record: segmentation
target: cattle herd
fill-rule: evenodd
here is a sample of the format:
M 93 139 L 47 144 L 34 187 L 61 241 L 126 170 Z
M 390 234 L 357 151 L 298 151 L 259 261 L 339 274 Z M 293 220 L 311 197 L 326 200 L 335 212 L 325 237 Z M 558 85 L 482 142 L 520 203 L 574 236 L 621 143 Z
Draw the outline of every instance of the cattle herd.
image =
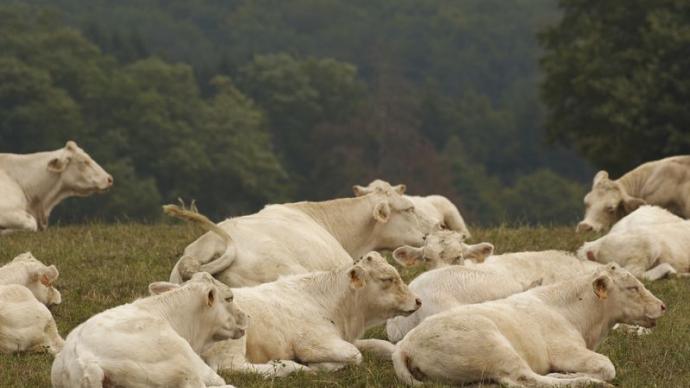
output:
M 168 279 L 150 283 L 149 296 L 96 314 L 72 330 L 63 341 L 47 305 L 62 303 L 60 293 L 52 286 L 60 274 L 54 265 L 46 266 L 27 251 L 0 268 L 0 352 L 47 351 L 55 355 L 50 377 L 54 387 L 230 387 L 217 372 L 221 370 L 252 372 L 268 377 L 281 377 L 296 372 L 333 371 L 362 361 L 362 350 L 391 361 L 399 381 L 413 386 L 430 380 L 462 385 L 487 381 L 514 387 L 607 385 L 616 375 L 612 361 L 594 350 L 615 324 L 632 333 L 649 334 L 667 307 L 640 283 L 670 276 L 687 276 L 690 268 L 690 197 L 690 156 L 677 156 L 643 164 L 614 181 L 604 171 L 598 172 L 585 199 L 586 212 L 576 231 L 609 231 L 602 238 L 584 244 L 576 253 L 552 250 L 494 254 L 494 246 L 487 242 L 467 244 L 471 235 L 456 206 L 438 194 L 425 197 L 405 195 L 405 187 L 376 179 L 367 186 L 353 186 L 354 196 L 326 201 L 268 205 L 259 212 L 214 224 L 193 207 L 166 205 L 165 213 L 201 225 L 208 232 L 187 246 Z M 52 209 L 66 197 L 103 192 L 113 185 L 113 178 L 72 140 L 61 150 L 24 155 L 0 153 L 0 233 L 45 229 Z M 404 266 L 424 265 L 428 270 L 406 285 L 395 268 L 378 251 L 392 251 L 393 260 Z M 385 323 L 388 340 L 361 339 L 366 329 Z

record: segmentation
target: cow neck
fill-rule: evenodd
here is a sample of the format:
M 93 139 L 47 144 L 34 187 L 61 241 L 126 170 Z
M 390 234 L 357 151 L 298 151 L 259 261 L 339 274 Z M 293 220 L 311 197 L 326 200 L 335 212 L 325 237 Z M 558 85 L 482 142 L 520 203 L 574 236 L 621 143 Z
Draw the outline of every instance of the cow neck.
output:
M 135 302 L 139 307 L 144 309 L 148 313 L 161 318 L 167 321 L 175 332 L 188 342 L 194 351 L 198 354 L 203 349 L 211 335 L 208 329 L 204 330 L 204 326 L 211 327 L 211 325 L 205 325 L 203 321 L 203 315 L 198 312 L 192 312 L 192 309 L 202 309 L 206 306 L 200 306 L 200 293 L 195 292 L 189 287 L 182 287 L 175 290 L 167 292 L 162 294 L 141 299 Z M 192 314 L 186 314 L 181 312 L 181 307 L 186 310 Z
M 47 167 L 50 160 L 58 156 L 61 150 L 56 151 L 44 152 L 22 155 L 11 155 L 11 162 L 4 164 L 3 169 L 21 186 L 29 205 L 29 212 L 39 221 L 39 226 L 44 228 L 47 224 L 47 218 L 54 207 L 63 200 L 73 194 L 65 189 L 61 182 L 59 174 L 48 171 Z
M 645 185 L 656 166 L 656 162 L 650 162 L 641 165 L 625 174 L 615 181 L 621 185 L 627 195 L 638 198 L 643 198 Z
M 608 311 L 610 306 L 607 300 L 599 299 L 594 292 L 592 284 L 595 278 L 591 273 L 569 281 L 561 282 L 548 286 L 539 288 L 534 291 L 545 304 L 553 308 L 576 328 L 584 340 L 588 349 L 594 349 L 606 335 L 615 322 L 615 317 Z
M 301 211 L 309 216 L 333 236 L 354 259 L 376 248 L 376 241 L 373 234 L 377 221 L 373 218 L 374 196 L 370 194 L 362 197 L 336 199 L 319 202 L 299 202 L 286 205 Z
M 362 336 L 364 332 L 371 324 L 367 319 L 368 306 L 365 302 L 361 292 L 352 288 L 348 272 L 353 267 L 349 266 L 340 270 L 314 273 L 302 278 L 302 290 L 313 299 L 323 309 L 324 315 L 336 328 L 344 340 L 351 342 Z

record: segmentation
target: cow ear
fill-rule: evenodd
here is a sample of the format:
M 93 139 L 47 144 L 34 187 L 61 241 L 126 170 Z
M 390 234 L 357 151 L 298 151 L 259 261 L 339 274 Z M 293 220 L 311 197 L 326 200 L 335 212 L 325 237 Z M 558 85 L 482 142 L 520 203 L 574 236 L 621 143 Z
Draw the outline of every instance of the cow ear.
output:
M 604 274 L 596 278 L 593 282 L 593 289 L 596 296 L 601 300 L 607 299 L 608 295 L 608 290 L 611 282 L 611 278 L 608 275 Z
M 374 219 L 379 222 L 384 223 L 388 222 L 390 215 L 391 210 L 388 201 L 382 201 L 377 204 L 374 209 L 373 214 Z
M 212 307 L 215 302 L 216 296 L 216 292 L 215 288 L 213 288 L 209 287 L 206 292 L 206 303 L 208 307 Z
M 597 185 L 596 184 L 604 179 L 608 179 L 609 177 L 609 176 L 608 172 L 604 170 L 600 170 L 595 176 L 593 182 L 594 185 Z
M 348 273 L 350 280 L 350 287 L 354 289 L 360 289 L 364 287 L 366 283 L 366 281 L 364 277 L 365 273 L 364 269 L 358 265 L 354 265 Z
M 393 186 L 393 190 L 397 192 L 397 193 L 401 195 L 405 193 L 406 189 L 406 185 L 404 184 L 398 184 L 400 185 Z
M 635 210 L 641 206 L 646 205 L 646 203 L 643 199 L 632 197 L 628 197 L 623 200 L 623 205 L 626 212 L 626 213 L 630 213 Z
M 75 141 L 70 140 L 66 142 L 65 148 L 69 150 L 75 151 L 77 149 L 77 145 Z
M 49 171 L 57 173 L 60 173 L 64 171 L 69 162 L 69 157 L 58 157 L 51 159 L 48 163 L 47 167 Z
M 474 260 L 479 263 L 484 262 L 487 257 L 492 255 L 494 251 L 494 246 L 489 243 L 484 242 L 478 244 L 466 245 L 466 249 L 463 255 L 466 259 L 470 259 Z
M 159 281 L 161 282 L 154 282 L 149 284 L 148 288 L 151 295 L 159 295 L 171 291 L 180 287 L 180 285 L 178 284 L 167 282 Z
M 353 185 L 352 189 L 355 196 L 358 197 L 363 196 L 370 193 L 372 191 L 360 185 Z
M 409 246 L 403 246 L 394 250 L 392 255 L 395 260 L 400 264 L 407 267 L 420 263 L 424 260 L 423 252 L 423 248 L 416 248 Z

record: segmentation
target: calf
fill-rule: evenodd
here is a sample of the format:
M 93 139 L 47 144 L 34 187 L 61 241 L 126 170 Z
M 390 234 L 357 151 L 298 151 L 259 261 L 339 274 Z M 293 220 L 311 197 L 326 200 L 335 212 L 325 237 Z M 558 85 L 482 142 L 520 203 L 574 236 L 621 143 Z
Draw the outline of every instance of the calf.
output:
M 407 317 L 396 317 L 388 320 L 386 327 L 387 335 L 390 341 L 396 342 L 403 338 L 408 332 L 429 316 L 461 305 L 482 302 L 506 297 L 542 284 L 548 284 L 567 279 L 575 275 L 591 272 L 599 269 L 600 265 L 592 262 L 581 261 L 571 254 L 563 251 L 540 251 L 536 252 L 520 252 L 491 256 L 482 263 L 469 268 L 457 265 L 443 267 L 421 274 L 410 283 L 409 287 L 423 302 L 421 309 Z M 447 257 L 441 256 L 440 261 L 448 261 Z
M 184 285 L 154 283 L 150 287 L 151 291 L 160 295 L 140 299 L 132 303 L 116 307 L 97 314 L 78 326 L 67 336 L 64 348 L 57 356 L 52 366 L 51 379 L 54 388 L 91 387 L 194 387 L 225 386 L 224 380 L 197 355 L 214 342 L 231 338 L 236 339 L 244 335 L 247 317 L 233 301 L 233 292 L 206 273 L 198 273 Z
M 466 225 L 464 220 L 456 206 L 450 200 L 445 197 L 440 195 L 418 196 L 413 196 L 405 195 L 414 205 L 418 212 L 439 223 L 444 228 L 458 232 L 464 239 L 469 239 L 471 235 Z M 376 179 L 367 186 L 353 185 L 353 191 L 356 196 L 363 196 L 377 191 L 381 192 L 394 191 L 402 195 L 405 193 L 406 185 L 402 184 L 393 186 L 388 182 L 380 179 Z
M 453 384 L 463 384 L 484 381 L 491 381 L 509 386 L 523 387 L 604 385 L 615 377 L 615 368 L 608 358 L 593 351 L 615 323 L 626 323 L 652 327 L 665 312 L 666 306 L 650 292 L 629 272 L 613 264 L 599 271 L 548 286 L 540 287 L 500 300 L 471 305 L 464 305 L 428 318 L 413 330 L 397 345 L 392 357 L 397 377 L 408 385 L 420 384 L 425 380 L 438 380 Z
M 433 269 L 451 265 L 463 265 L 466 258 L 477 262 L 482 262 L 494 252 L 494 245 L 485 242 L 471 245 L 465 244 L 463 236 L 455 231 L 442 230 L 428 235 L 423 246 L 418 248 L 407 245 L 398 248 L 393 251 L 393 256 L 396 261 L 405 266 L 410 266 L 422 263 L 429 269 Z
M 584 197 L 585 209 L 585 217 L 577 226 L 577 231 L 601 231 L 609 228 L 622 218 L 642 205 L 647 204 L 663 207 L 684 218 L 690 217 L 690 156 L 685 155 L 667 158 L 642 164 L 616 180 L 611 180 L 608 173 L 602 170 L 595 175 L 591 191 Z
M 56 324 L 48 308 L 36 299 L 30 290 L 20 285 L 0 285 L 0 353 L 9 353 L 25 351 L 42 351 L 47 350 L 53 354 L 57 354 L 62 348 L 64 343 L 57 330 Z
M 38 260 L 28 251 L 17 256 L 10 262 L 0 268 L 0 285 L 18 284 L 26 287 L 31 291 L 37 300 L 47 306 L 61 303 L 61 295 L 59 291 L 53 287 L 53 283 L 57 280 L 59 273 L 57 269 L 54 265 L 47 266 Z
M 253 287 L 233 289 L 238 305 L 252 317 L 246 336 L 238 341 L 225 341 L 210 348 L 203 356 L 211 366 L 236 371 L 258 372 L 267 375 L 283 375 L 295 370 L 325 369 L 334 370 L 349 364 L 359 364 L 363 358 L 356 345 L 365 330 L 394 316 L 410 314 L 417 310 L 421 303 L 409 290 L 396 270 L 379 253 L 371 252 L 355 263 L 333 271 L 319 272 L 284 277 L 272 282 Z M 286 362 L 271 363 L 272 360 L 291 360 L 295 362 Z M 379 341 L 367 341 L 369 346 Z M 387 343 L 380 342 L 385 347 Z
M 0 154 L 0 232 L 23 230 L 37 231 L 47 228 L 50 214 L 55 206 L 68 197 L 77 196 L 88 196 L 98 192 L 104 192 L 112 186 L 113 178 L 81 148 L 73 141 L 68 141 L 64 148 L 53 151 L 25 154 Z
M 641 279 L 651 281 L 680 273 L 685 277 L 690 271 L 690 221 L 674 222 L 639 226 L 622 232 L 610 233 L 594 241 L 585 243 L 578 251 L 578 255 L 581 259 L 604 263 L 616 262 Z

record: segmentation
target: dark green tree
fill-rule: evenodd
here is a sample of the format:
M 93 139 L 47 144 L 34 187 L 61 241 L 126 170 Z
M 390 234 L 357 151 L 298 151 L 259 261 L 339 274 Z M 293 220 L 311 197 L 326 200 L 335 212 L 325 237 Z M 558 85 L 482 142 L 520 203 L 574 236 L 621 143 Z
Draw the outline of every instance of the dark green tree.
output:
M 540 38 L 546 52 L 541 63 L 546 76 L 542 86 L 543 99 L 548 107 L 547 127 L 551 139 L 574 149 L 600 167 L 609 169 L 618 174 L 643 162 L 674 154 L 690 152 L 690 54 L 690 3 L 686 0 L 615 0 L 607 1 L 585 0 L 561 0 L 559 4 L 563 11 L 563 17 L 559 23 L 544 30 Z

